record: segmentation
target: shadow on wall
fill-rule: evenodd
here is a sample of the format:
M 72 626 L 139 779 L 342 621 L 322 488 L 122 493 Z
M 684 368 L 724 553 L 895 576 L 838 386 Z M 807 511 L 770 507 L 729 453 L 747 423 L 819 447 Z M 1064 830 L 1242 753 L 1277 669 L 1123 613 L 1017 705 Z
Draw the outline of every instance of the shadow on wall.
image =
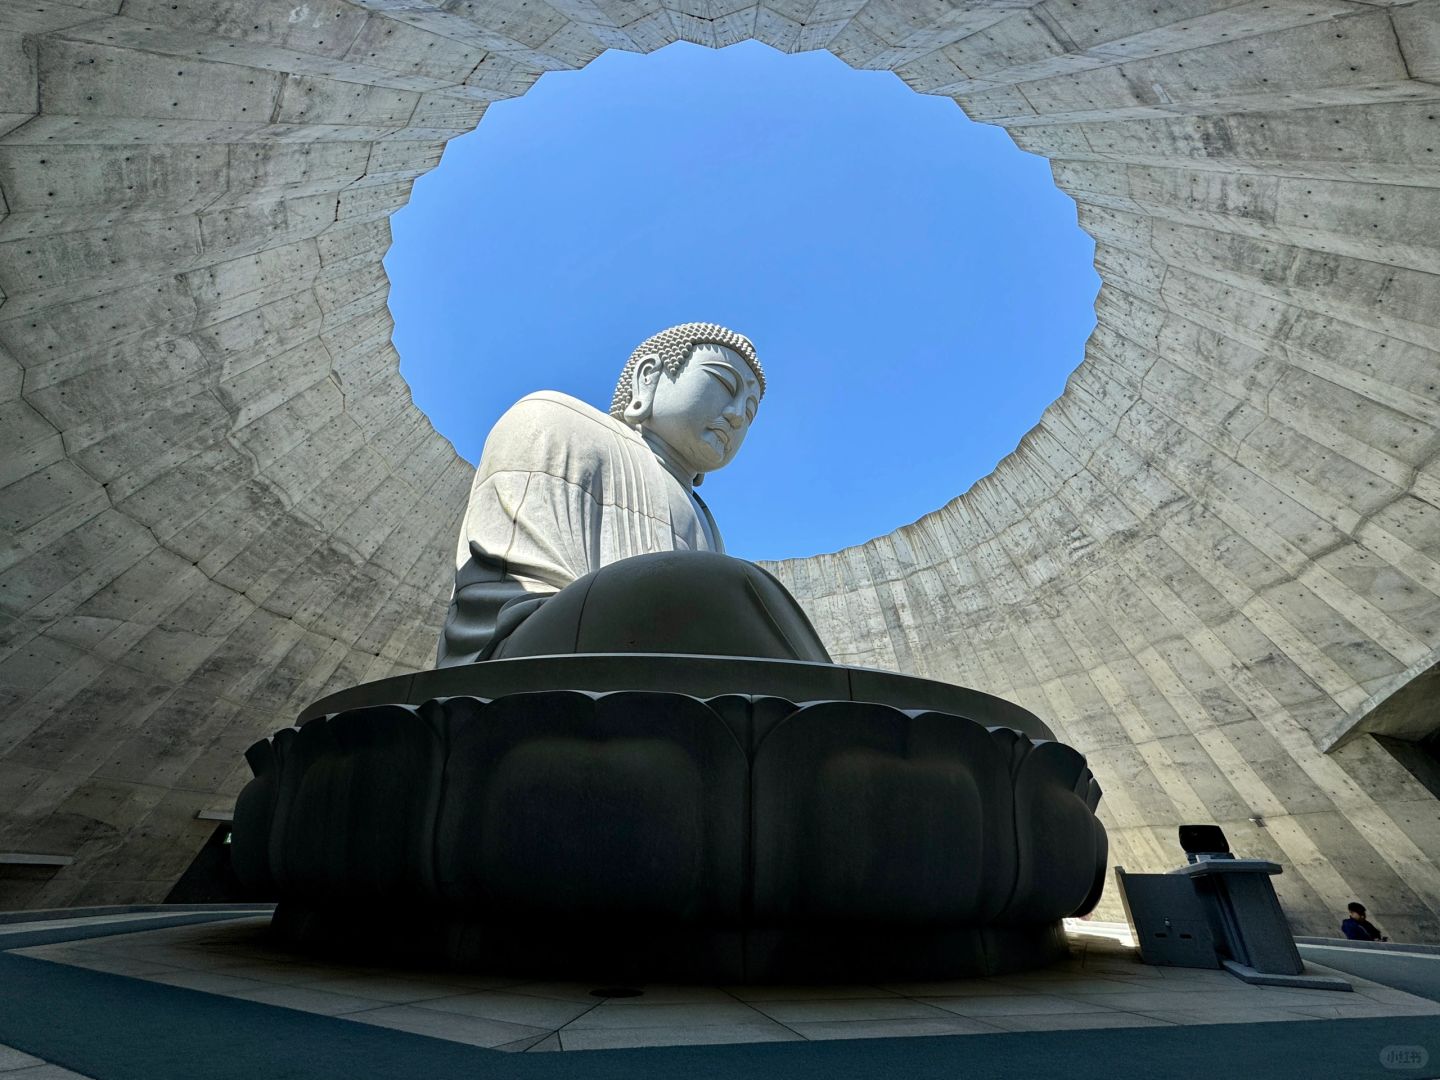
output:
M 1386 696 L 1373 698 L 1358 711 L 1359 718 L 1332 739 L 1327 751 L 1336 749 L 1353 739 L 1369 735 L 1433 795 L 1440 799 L 1440 663 L 1432 659 L 1419 666 L 1419 674 L 1407 670 L 1398 688 Z

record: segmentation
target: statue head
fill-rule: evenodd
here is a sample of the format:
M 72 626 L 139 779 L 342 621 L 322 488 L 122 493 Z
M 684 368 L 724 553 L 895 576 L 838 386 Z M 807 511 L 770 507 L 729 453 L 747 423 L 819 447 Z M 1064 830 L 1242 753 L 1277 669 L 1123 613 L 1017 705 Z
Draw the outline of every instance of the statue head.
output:
M 699 476 L 728 464 L 738 452 L 765 391 L 765 375 L 749 339 L 714 323 L 685 323 L 653 335 L 634 350 L 622 371 L 610 408 L 611 415 L 639 431 L 649 439 L 659 439 L 666 454 L 678 467 Z

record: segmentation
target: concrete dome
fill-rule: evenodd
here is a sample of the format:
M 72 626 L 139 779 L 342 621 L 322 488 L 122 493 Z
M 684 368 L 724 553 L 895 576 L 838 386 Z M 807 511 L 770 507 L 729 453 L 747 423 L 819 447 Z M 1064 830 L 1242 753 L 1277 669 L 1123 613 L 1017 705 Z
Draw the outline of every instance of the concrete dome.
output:
M 649 51 L 681 38 L 717 47 L 753 37 L 786 51 L 826 48 L 855 67 L 893 69 L 917 91 L 954 97 L 974 119 L 1005 125 L 1022 148 L 1047 156 L 1097 244 L 1098 326 L 1065 393 L 993 474 L 925 519 L 847 551 L 772 566 L 808 608 L 837 659 L 955 681 L 1016 699 L 1087 755 L 1104 788 L 1115 862 L 1142 871 L 1174 864 L 1176 822 L 1219 821 L 1237 849 L 1283 862 L 1280 893 L 1299 929 L 1332 933 L 1345 902 L 1362 898 L 1393 937 L 1440 938 L 1440 801 L 1366 729 L 1415 737 L 1440 721 L 1413 682 L 1440 661 L 1440 3 L 980 0 L 734 0 L 500 0 L 479 2 L 133 0 L 9 5 L 0 14 L 0 485 L 0 702 L 0 851 L 74 856 L 63 870 L 6 868 L 0 905 L 34 906 L 161 899 L 209 833 L 197 812 L 226 809 L 247 774 L 240 753 L 327 689 L 427 664 L 449 592 L 453 542 L 471 470 L 414 406 L 397 367 L 386 300 L 387 220 L 452 137 L 475 126 L 490 101 L 522 94 L 542 71 L 582 66 L 607 48 Z

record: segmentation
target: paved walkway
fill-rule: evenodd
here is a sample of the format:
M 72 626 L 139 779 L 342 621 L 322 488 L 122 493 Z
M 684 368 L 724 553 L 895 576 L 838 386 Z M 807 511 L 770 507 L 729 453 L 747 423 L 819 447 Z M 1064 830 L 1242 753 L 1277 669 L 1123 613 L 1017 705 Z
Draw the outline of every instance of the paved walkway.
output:
M 0 1080 L 91 1080 L 82 1075 L 60 1067 L 11 1047 L 0 1045 Z
M 1364 979 L 1379 980 L 1392 987 L 1440 1003 L 1440 955 L 1435 952 L 1403 952 L 1403 946 L 1382 951 L 1359 946 L 1301 944 L 1299 948 L 1304 959 L 1309 963 L 1322 964 L 1343 973 Z
M 1354 993 L 1246 986 L 1225 973 L 1145 967 L 1118 941 L 1076 935 L 1073 959 L 1046 972 L 957 982 L 840 987 L 642 987 L 635 997 L 597 996 L 592 985 L 329 965 L 270 948 L 263 935 L 263 916 L 218 913 L 41 920 L 0 925 L 0 1040 L 33 1059 L 12 1073 L 41 1080 L 76 1075 L 103 1080 L 192 1080 L 196 1076 L 382 1076 L 392 1068 L 436 1080 L 450 1076 L 542 1071 L 549 1075 L 699 1075 L 850 1076 L 1153 1076 L 1234 1075 L 1239 1060 L 1252 1077 L 1434 1076 L 1440 1073 L 1440 1004 L 1361 978 Z M 1386 1067 L 1396 1061 L 1435 1056 L 1436 1069 Z

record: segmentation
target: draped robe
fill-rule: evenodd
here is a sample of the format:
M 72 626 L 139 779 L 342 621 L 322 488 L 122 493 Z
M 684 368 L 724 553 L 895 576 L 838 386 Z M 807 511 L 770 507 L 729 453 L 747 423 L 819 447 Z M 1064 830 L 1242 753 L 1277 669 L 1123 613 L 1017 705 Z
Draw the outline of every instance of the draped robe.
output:
M 724 552 L 718 529 L 706 505 L 664 466 L 637 431 L 581 401 L 558 392 L 544 391 L 526 396 L 505 413 L 488 435 L 473 483 L 457 548 L 455 589 L 437 651 L 437 668 L 483 660 L 549 597 L 584 575 L 634 555 L 677 550 Z

